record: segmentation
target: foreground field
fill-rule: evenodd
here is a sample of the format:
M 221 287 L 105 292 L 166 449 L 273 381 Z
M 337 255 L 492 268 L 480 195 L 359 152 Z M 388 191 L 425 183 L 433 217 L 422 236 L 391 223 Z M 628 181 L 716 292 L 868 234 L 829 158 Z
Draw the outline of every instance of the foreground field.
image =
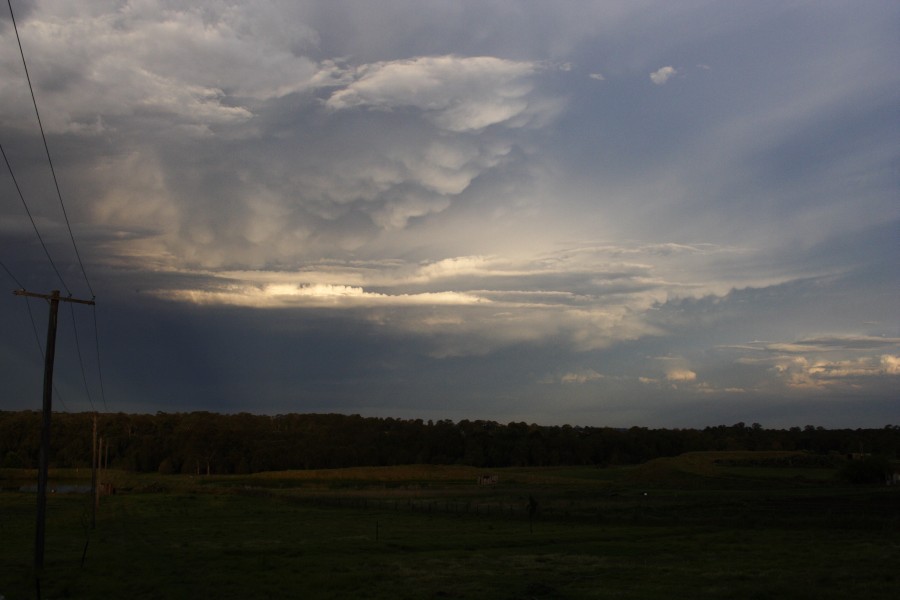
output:
M 89 502 L 83 494 L 57 494 L 49 498 L 46 565 L 39 582 L 45 598 L 651 598 L 895 598 L 900 590 L 900 493 L 891 488 L 851 488 L 835 485 L 826 469 L 771 468 L 740 456 L 705 453 L 658 461 L 630 469 L 566 468 L 493 471 L 497 484 L 478 486 L 475 479 L 486 471 L 457 467 L 407 467 L 263 474 L 244 477 L 137 477 L 114 473 L 121 492 L 103 499 L 95 529 L 90 528 Z M 36 597 L 33 569 L 34 494 L 10 491 L 0 494 L 0 594 L 7 599 Z M 4 472 L 5 489 L 16 474 Z

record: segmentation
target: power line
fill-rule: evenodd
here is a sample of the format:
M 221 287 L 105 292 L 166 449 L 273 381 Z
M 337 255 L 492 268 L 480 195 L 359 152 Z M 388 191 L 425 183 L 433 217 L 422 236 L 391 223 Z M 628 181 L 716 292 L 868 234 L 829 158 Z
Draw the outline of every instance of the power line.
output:
M 31 323 L 38 349 L 41 355 L 42 361 L 44 358 L 44 353 L 37 327 L 31 307 L 29 299 L 26 296 L 26 305 Z M 9 269 L 6 265 L 0 262 L 0 264 L 9 276 L 13 279 L 20 290 L 24 290 L 25 288 L 21 283 Z
M 23 65 L 40 131 L 48 162 L 54 183 L 57 195 L 67 227 L 74 251 L 86 284 L 93 298 L 95 296 L 79 252 L 64 203 L 50 153 L 47 141 L 27 66 L 12 7 L 11 0 L 8 0 L 8 4 L 12 23 L 14 28 Z
M 104 412 L 108 412 L 108 408 L 105 396 L 100 356 L 99 331 L 97 317 L 96 305 L 92 305 L 92 313 L 93 317 L 95 341 L 96 357 L 100 395 L 101 400 L 104 408 Z
M 78 330 L 75 317 L 74 307 L 72 303 L 69 303 L 70 313 L 71 313 L 75 343 L 79 366 L 87 398 L 92 412 L 96 412 L 87 380 L 79 341 Z
M 93 301 L 96 297 L 79 251 L 61 192 L 36 99 L 14 13 L 10 0 L 7 2 L 19 49 L 24 71 L 28 85 L 45 152 L 59 202 L 76 258 Z M 62 285 L 71 299 L 73 293 L 63 279 L 40 234 L 6 156 L 4 151 L 3 156 L 20 198 L 46 255 Z M 96 306 L 92 300 L 94 331 L 98 374 L 100 385 L 100 392 L 104 407 L 106 408 L 105 394 L 103 389 L 102 372 L 100 364 L 99 330 L 97 325 Z M 74 309 L 72 309 L 73 326 L 75 334 L 75 341 L 82 377 L 89 402 L 93 411 L 94 405 L 87 382 L 79 339 Z M 37 336 L 37 330 L 32 316 L 32 323 Z M 23 286 L 16 280 L 20 288 L 24 290 Z M 29 315 L 31 311 L 29 304 Z
M 33 217 L 16 178 L 11 165 L 1 143 L 0 150 L 19 197 L 40 243 L 49 262 L 62 285 L 66 290 L 68 295 L 72 295 L 70 289 L 63 278 L 53 259 Z M 19 285 L 20 289 L 24 289 L 24 286 Z
M 20 290 L 25 288 L 21 283 L 4 263 L 0 260 L 0 265 L 3 269 L 16 284 Z

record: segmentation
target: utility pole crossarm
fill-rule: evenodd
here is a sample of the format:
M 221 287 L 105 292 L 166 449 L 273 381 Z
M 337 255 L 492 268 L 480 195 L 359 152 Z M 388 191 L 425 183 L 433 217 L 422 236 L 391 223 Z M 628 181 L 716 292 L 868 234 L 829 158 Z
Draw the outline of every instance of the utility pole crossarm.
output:
M 62 297 L 58 295 L 58 291 L 56 294 L 44 294 L 29 292 L 23 289 L 21 290 L 14 290 L 13 294 L 17 296 L 32 297 L 50 300 L 55 300 L 90 305 L 94 305 L 96 304 L 94 300 L 86 300 L 69 297 Z

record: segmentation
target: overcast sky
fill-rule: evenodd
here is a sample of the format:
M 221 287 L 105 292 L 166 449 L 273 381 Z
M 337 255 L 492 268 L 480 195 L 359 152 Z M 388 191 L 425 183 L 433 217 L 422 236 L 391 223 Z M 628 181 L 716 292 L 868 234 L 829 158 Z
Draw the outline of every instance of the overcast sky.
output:
M 82 274 L 54 187 L 8 9 L 0 10 L 0 140 L 13 174 L 0 162 L 0 260 L 10 273 L 1 270 L 0 409 L 40 409 L 47 302 L 12 296 L 16 288 L 96 299 L 98 308 L 62 305 L 57 356 L 57 410 L 122 412 L 335 412 L 422 419 L 483 419 L 551 424 L 672 427 L 761 422 L 764 426 L 880 427 L 900 421 L 900 3 L 797 1 L 315 1 L 13 0 L 12 5 L 65 208 L 91 289 Z M 57 277 L 28 217 L 16 184 L 63 279 Z

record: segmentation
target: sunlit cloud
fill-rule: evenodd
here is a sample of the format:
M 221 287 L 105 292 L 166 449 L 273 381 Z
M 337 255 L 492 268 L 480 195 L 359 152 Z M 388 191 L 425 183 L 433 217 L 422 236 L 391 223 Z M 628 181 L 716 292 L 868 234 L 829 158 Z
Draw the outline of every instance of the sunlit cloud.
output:
M 695 372 L 688 369 L 675 368 L 667 371 L 665 376 L 666 380 L 673 382 L 688 382 L 696 380 L 697 376 Z
M 787 342 L 760 344 L 767 350 L 778 352 L 797 353 L 826 352 L 852 350 L 868 350 L 900 346 L 900 338 L 879 337 L 871 336 L 830 336 L 824 337 L 810 338 L 793 342 Z
M 664 66 L 650 74 L 649 76 L 652 82 L 657 85 L 663 85 L 678 72 L 673 66 Z
M 900 375 L 900 356 L 888 355 L 882 355 L 880 358 L 881 367 L 884 373 L 890 375 Z
M 393 295 L 366 291 L 362 288 L 352 286 L 320 284 L 294 286 L 283 284 L 267 285 L 263 288 L 232 286 L 219 290 L 195 290 L 185 289 L 157 293 L 162 298 L 179 301 L 185 301 L 195 304 L 220 304 L 256 308 L 283 308 L 322 307 L 349 308 L 361 306 L 410 306 L 423 305 L 432 306 L 455 305 L 468 305 L 489 302 L 485 299 L 469 294 L 454 292 L 428 292 L 417 294 L 405 294 Z
M 842 336 L 812 339 L 797 343 L 757 343 L 734 348 L 746 351 L 758 351 L 751 355 L 738 358 L 738 364 L 764 367 L 776 374 L 781 382 L 792 389 L 807 389 L 858 388 L 867 380 L 893 378 L 900 374 L 898 355 L 877 353 L 878 349 L 886 347 L 900 348 L 900 340 L 879 338 Z
M 582 384 L 603 379 L 605 376 L 592 369 L 581 371 L 564 373 L 559 379 L 560 383 L 567 384 Z
M 831 361 L 801 357 L 781 361 L 776 364 L 775 370 L 784 377 L 788 387 L 800 389 L 855 388 L 862 386 L 867 379 L 890 377 L 895 378 L 900 374 L 895 365 L 899 357 L 888 355 L 877 357 L 865 357 L 853 359 Z

